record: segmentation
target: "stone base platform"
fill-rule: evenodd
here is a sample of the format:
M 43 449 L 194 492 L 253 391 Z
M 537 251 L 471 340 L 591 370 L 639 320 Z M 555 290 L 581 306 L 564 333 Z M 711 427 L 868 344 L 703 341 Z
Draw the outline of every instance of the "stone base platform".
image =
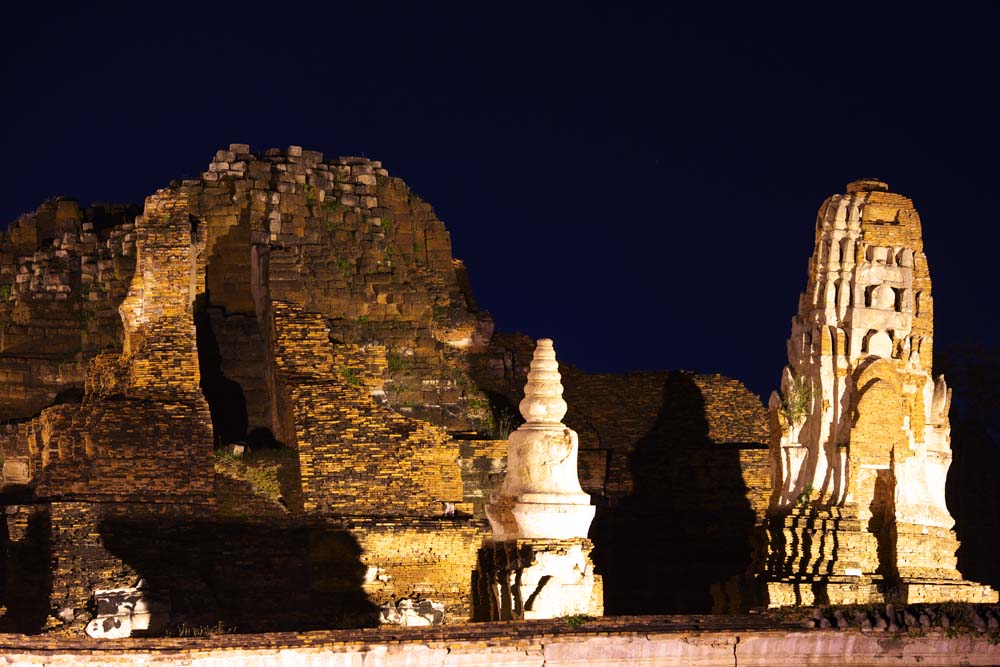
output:
M 762 587 L 766 592 L 766 604 L 772 608 L 791 606 L 844 605 L 890 602 L 901 604 L 956 602 L 963 603 L 997 603 L 999 594 L 988 586 L 958 579 L 952 580 L 928 579 L 904 579 L 891 583 L 884 582 L 881 577 L 840 577 L 821 579 L 787 579 L 776 581 L 764 581 Z
M 576 538 L 563 540 L 548 540 L 526 539 L 488 542 L 479 552 L 477 569 L 474 574 L 475 585 L 474 610 L 473 615 L 476 620 L 507 620 L 551 618 L 576 615 L 594 617 L 603 615 L 603 590 L 601 576 L 596 574 L 590 556 L 594 544 L 587 539 Z
M 954 636 L 937 629 L 918 634 L 894 636 L 852 628 L 844 631 L 812 629 L 760 615 L 723 617 L 706 615 L 609 617 L 571 624 L 565 619 L 474 624 L 436 628 L 407 628 L 279 633 L 186 638 L 103 641 L 86 638 L 70 640 L 0 634 L 0 661 L 12 667 L 47 665 L 52 667 L 121 665 L 212 667 L 235 665 L 242 667 L 268 667 L 275 665 L 322 667 L 411 667 L 422 664 L 443 667 L 547 667 L 587 665 L 591 667 L 761 667 L 819 665 L 829 666 L 918 665 L 934 667 L 1000 664 L 1000 646 L 983 633 L 968 633 Z
M 888 602 L 901 603 L 938 603 L 942 602 L 991 603 L 998 601 L 997 593 L 989 587 L 962 579 L 955 556 L 959 544 L 952 530 L 899 524 L 895 533 L 878 536 L 867 529 L 867 523 L 859 520 L 857 505 L 848 504 L 842 507 L 797 506 L 785 513 L 769 516 L 759 533 L 757 549 L 762 555 L 761 567 L 749 578 L 727 583 L 716 596 L 716 610 L 744 610 L 755 606 L 782 607 L 797 605 L 840 605 Z M 893 554 L 893 576 L 882 577 L 883 561 L 889 553 Z
M 952 602 L 975 603 L 998 603 L 998 592 L 986 585 L 962 580 L 908 579 L 904 578 L 899 584 L 899 602 L 906 603 L 929 603 Z
M 776 581 L 766 581 L 764 585 L 767 606 L 772 608 L 791 606 L 835 605 L 862 604 L 884 602 L 884 595 L 880 579 L 871 577 L 848 577 L 842 576 L 825 579 L 787 579 Z

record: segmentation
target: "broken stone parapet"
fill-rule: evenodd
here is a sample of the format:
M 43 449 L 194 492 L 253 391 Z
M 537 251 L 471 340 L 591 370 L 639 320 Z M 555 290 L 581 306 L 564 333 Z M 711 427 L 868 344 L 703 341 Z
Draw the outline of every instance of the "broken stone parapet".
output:
M 586 538 L 595 513 L 589 497 L 581 488 L 577 472 L 578 434 L 561 423 L 567 409 L 552 340 L 540 339 L 537 344 L 528 377 L 524 398 L 518 407 L 525 421 L 509 438 L 507 472 L 503 484 L 486 509 L 495 540 L 534 538 L 555 539 Z

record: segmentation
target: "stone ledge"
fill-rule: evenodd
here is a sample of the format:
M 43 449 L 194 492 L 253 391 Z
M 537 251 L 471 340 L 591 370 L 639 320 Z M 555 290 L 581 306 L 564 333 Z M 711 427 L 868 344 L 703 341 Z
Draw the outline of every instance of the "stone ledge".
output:
M 0 655 L 6 665 L 100 665 L 107 664 L 180 665 L 269 665 L 278 660 L 284 665 L 329 665 L 360 667 L 403 665 L 530 665 L 537 667 L 574 664 L 603 665 L 713 666 L 718 665 L 868 665 L 872 664 L 975 665 L 1000 664 L 1000 645 L 991 644 L 985 636 L 946 637 L 943 633 L 929 633 L 923 636 L 891 635 L 858 631 L 802 630 L 773 618 L 754 616 L 652 616 L 644 617 L 613 617 L 583 621 L 574 627 L 565 619 L 477 624 L 429 629 L 379 629 L 255 635 L 226 635 L 207 638 L 119 640 L 114 642 L 85 639 L 60 640 L 0 634 Z

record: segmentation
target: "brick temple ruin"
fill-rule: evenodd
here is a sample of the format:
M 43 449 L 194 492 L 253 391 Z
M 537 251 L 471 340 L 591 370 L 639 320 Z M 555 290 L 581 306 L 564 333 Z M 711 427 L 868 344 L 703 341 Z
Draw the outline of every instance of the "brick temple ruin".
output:
M 280 632 L 387 624 L 445 624 L 567 615 L 693 613 L 771 605 L 874 601 L 997 601 L 993 589 L 964 580 L 956 566 L 957 541 L 943 494 L 950 457 L 947 384 L 931 376 L 932 300 L 919 223 L 911 202 L 875 180 L 856 182 L 821 208 L 815 253 L 789 345 L 789 364 L 768 409 L 736 379 L 683 372 L 588 374 L 556 361 L 550 344 L 498 331 L 476 302 L 463 264 L 452 256 L 449 234 L 432 208 L 375 160 L 325 157 L 297 147 L 255 154 L 245 145 L 231 145 L 197 178 L 177 181 L 148 197 L 143 208 L 55 199 L 12 223 L 0 241 L 0 444 L 3 457 L 0 631 L 113 637 L 216 624 L 248 632 Z
M 958 542 L 944 494 L 951 458 L 949 411 L 952 393 L 943 376 L 932 376 L 933 301 L 928 263 L 923 247 L 920 219 L 910 199 L 890 192 L 885 182 L 868 179 L 848 183 L 846 194 L 829 197 L 819 211 L 806 291 L 801 294 L 787 347 L 789 361 L 781 376 L 781 389 L 770 396 L 771 502 L 759 546 L 762 562 L 754 575 L 757 596 L 771 606 L 827 604 L 866 604 L 888 599 L 902 603 L 953 602 L 997 602 L 997 592 L 988 586 L 964 580 L 957 567 Z

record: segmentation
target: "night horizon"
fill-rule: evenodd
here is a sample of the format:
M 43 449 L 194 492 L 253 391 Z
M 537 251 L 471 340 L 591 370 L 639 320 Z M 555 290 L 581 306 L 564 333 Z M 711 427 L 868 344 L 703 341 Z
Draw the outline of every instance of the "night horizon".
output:
M 738 377 L 765 399 L 778 382 L 787 338 L 812 246 L 816 211 L 824 199 L 857 178 L 876 177 L 914 201 L 924 223 L 926 250 L 937 287 L 939 350 L 968 338 L 988 345 L 998 323 L 995 309 L 987 308 L 990 262 L 968 261 L 978 248 L 995 247 L 1000 231 L 988 223 L 998 174 L 998 89 L 990 65 L 998 47 L 989 37 L 997 10 L 972 6 L 939 12 L 881 6 L 858 10 L 732 11 L 719 21 L 710 10 L 600 12 L 536 10 L 530 22 L 502 13 L 476 24 L 472 14 L 402 15 L 400 23 L 379 24 L 374 16 L 327 13 L 275 19 L 265 33 L 250 17 L 205 14 L 197 24 L 162 17 L 133 34 L 128 11 L 93 22 L 69 12 L 41 23 L 25 19 L 6 42 L 5 76 L 19 103 L 7 105 L 4 143 L 9 154 L 0 219 L 7 223 L 52 196 L 136 203 L 172 179 L 199 174 L 217 150 L 240 141 L 256 150 L 297 144 L 333 156 L 361 155 L 377 159 L 433 206 L 451 233 L 456 257 L 465 260 L 479 305 L 492 313 L 498 329 L 554 338 L 564 360 L 592 372 L 683 368 Z M 339 26 L 365 24 L 379 25 L 375 40 Z M 543 296 L 528 287 L 529 281 L 551 286 Z

